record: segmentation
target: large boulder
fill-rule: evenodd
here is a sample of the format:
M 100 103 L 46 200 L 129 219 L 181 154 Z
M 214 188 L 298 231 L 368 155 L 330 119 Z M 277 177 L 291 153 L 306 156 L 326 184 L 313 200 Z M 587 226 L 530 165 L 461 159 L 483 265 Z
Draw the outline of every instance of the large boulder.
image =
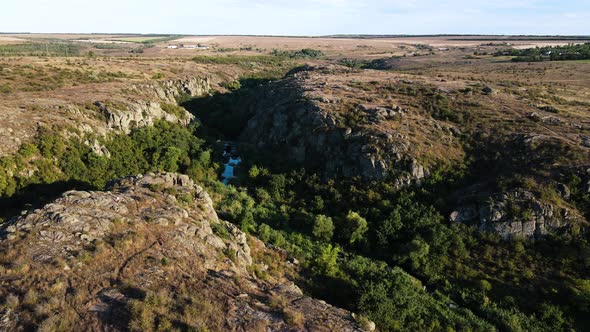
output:
M 532 192 L 520 189 L 515 189 L 507 192 L 486 195 L 468 196 L 460 198 L 458 205 L 450 215 L 450 221 L 471 224 L 475 224 L 479 230 L 497 233 L 504 239 L 524 238 L 529 239 L 542 237 L 550 233 L 576 233 L 585 223 L 584 218 L 575 211 L 566 207 L 559 207 L 553 204 L 541 201 Z
M 165 173 L 126 177 L 108 184 L 106 191 L 69 191 L 50 204 L 0 225 L 0 250 L 3 266 L 0 270 L 0 296 L 7 305 L 0 311 L 0 331 L 35 330 L 93 330 L 97 331 L 166 330 L 292 331 L 297 330 L 322 331 L 362 331 L 350 312 L 306 296 L 298 287 L 286 278 L 285 272 L 293 267 L 281 253 L 268 248 L 260 241 L 245 234 L 235 226 L 218 218 L 209 194 L 185 175 Z M 273 271 L 265 264 L 274 264 Z

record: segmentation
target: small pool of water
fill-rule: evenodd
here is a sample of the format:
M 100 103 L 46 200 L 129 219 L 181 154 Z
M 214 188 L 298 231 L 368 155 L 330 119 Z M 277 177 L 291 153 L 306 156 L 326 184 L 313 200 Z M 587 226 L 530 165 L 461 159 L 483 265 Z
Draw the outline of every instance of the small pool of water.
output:
M 224 164 L 224 171 L 222 174 L 222 181 L 226 186 L 229 182 L 229 180 L 235 177 L 235 167 L 236 167 L 242 162 L 241 157 L 237 156 L 238 157 L 231 157 L 230 155 L 228 162 Z

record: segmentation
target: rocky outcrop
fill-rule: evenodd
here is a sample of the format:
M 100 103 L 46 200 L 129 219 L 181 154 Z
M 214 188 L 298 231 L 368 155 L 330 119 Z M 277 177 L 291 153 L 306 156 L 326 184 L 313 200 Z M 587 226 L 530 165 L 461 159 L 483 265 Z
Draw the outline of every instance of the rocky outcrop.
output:
M 170 80 L 156 83 L 134 86 L 133 90 L 137 91 L 142 94 L 142 99 L 118 105 L 111 105 L 99 101 L 95 103 L 106 119 L 107 128 L 110 130 L 118 130 L 127 133 L 134 128 L 153 125 L 154 121 L 159 120 L 163 120 L 184 125 L 188 125 L 195 117 L 184 109 L 178 109 L 178 113 L 171 113 L 166 111 L 162 106 L 163 102 L 169 105 L 176 105 L 178 98 L 184 95 L 192 97 L 206 95 L 210 90 L 210 82 L 208 77 L 202 78 L 194 77 L 177 80 Z
M 304 330 L 315 331 L 360 331 L 351 313 L 304 295 L 300 289 L 282 275 L 270 274 L 261 280 L 254 271 L 264 271 L 265 264 L 258 262 L 257 255 L 268 253 L 282 258 L 273 264 L 286 265 L 277 271 L 288 270 L 287 258 L 273 253 L 260 241 L 248 237 L 235 226 L 218 218 L 209 195 L 185 175 L 165 173 L 129 177 L 110 183 L 106 191 L 68 191 L 52 203 L 1 225 L 0 247 L 3 267 L 0 271 L 0 296 L 7 305 L 0 312 L 0 330 L 17 330 L 24 328 L 83 330 L 123 330 L 153 327 L 242 331 L 249 330 L 280 331 Z M 251 249 L 253 245 L 256 249 L 256 256 Z
M 353 126 L 348 126 L 344 112 L 336 112 L 325 107 L 326 97 L 316 96 L 315 88 L 307 88 L 310 81 L 308 69 L 297 71 L 283 80 L 271 83 L 259 92 L 258 102 L 254 107 L 253 115 L 248 122 L 240 137 L 241 141 L 255 146 L 259 149 L 271 149 L 281 151 L 292 162 L 320 172 L 327 178 L 339 176 L 348 177 L 360 176 L 366 179 L 382 179 L 393 174 L 399 186 L 421 181 L 429 171 L 408 153 L 409 143 L 406 136 L 382 125 L 387 121 L 400 120 L 409 110 L 399 107 L 377 107 L 366 105 L 356 105 L 350 112 L 360 114 L 361 121 Z M 331 108 L 338 107 L 340 101 L 328 100 Z M 322 73 L 323 68 L 314 69 Z
M 183 109 L 179 115 L 169 113 L 163 110 L 162 106 L 159 102 L 145 101 L 140 101 L 118 106 L 109 106 L 101 102 L 96 102 L 95 104 L 103 114 L 106 119 L 107 130 L 116 130 L 128 133 L 134 128 L 144 127 L 153 125 L 155 121 L 160 120 L 187 125 L 194 119 L 193 115 Z
M 533 193 L 525 190 L 517 189 L 502 194 L 482 195 L 462 198 L 458 206 L 450 215 L 450 221 L 471 224 L 475 224 L 479 230 L 497 233 L 504 239 L 524 238 L 528 239 L 539 238 L 550 233 L 572 233 L 578 231 L 583 222 L 583 217 L 573 210 L 540 201 Z
M 169 80 L 155 84 L 148 85 L 160 99 L 173 103 L 177 102 L 177 98 L 183 95 L 193 96 L 202 96 L 210 92 L 211 87 L 210 78 L 208 77 L 192 77 L 176 80 Z

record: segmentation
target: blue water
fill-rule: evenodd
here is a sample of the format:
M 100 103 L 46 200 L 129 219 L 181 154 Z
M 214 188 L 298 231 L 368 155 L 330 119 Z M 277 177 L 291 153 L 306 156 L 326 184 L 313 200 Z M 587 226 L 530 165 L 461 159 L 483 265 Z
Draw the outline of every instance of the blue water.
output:
M 222 181 L 226 186 L 229 182 L 229 180 L 235 177 L 235 167 L 236 167 L 241 163 L 241 159 L 239 156 L 235 158 L 231 157 L 230 157 L 228 162 L 224 164 L 224 171 L 222 174 Z

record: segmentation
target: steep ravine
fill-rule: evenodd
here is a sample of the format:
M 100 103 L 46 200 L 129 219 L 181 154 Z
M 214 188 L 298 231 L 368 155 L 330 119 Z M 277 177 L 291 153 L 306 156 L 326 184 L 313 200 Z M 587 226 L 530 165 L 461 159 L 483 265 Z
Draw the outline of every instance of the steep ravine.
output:
M 203 113 L 205 126 L 215 126 L 216 131 L 227 135 L 220 139 L 235 139 L 249 155 L 249 161 L 282 172 L 303 167 L 308 172 L 318 172 L 324 180 L 361 178 L 365 180 L 390 181 L 397 188 L 420 184 L 433 173 L 445 168 L 449 170 L 472 167 L 465 172 L 471 172 L 480 164 L 484 165 L 499 154 L 510 153 L 510 149 L 473 152 L 469 144 L 478 144 L 478 138 L 468 138 L 474 133 L 456 123 L 434 119 L 418 106 L 413 110 L 400 106 L 389 107 L 375 105 L 351 104 L 350 100 L 365 92 L 354 90 L 345 84 L 355 83 L 343 78 L 350 74 L 339 67 L 303 67 L 290 73 L 282 79 L 218 96 L 214 96 L 190 111 L 199 116 Z M 478 188 L 477 183 L 463 183 L 464 188 L 454 187 L 454 196 L 439 198 L 448 201 L 444 209 L 451 221 L 472 224 L 476 222 L 478 230 L 497 233 L 504 239 L 522 238 L 533 239 L 552 234 L 580 234 L 588 224 L 568 197 L 550 200 L 541 197 L 540 191 L 552 190 L 546 182 L 535 191 L 516 186 L 500 192 L 497 188 L 480 188 L 475 199 L 462 195 L 463 191 Z M 527 176 L 536 174 L 535 168 L 552 168 L 551 164 L 542 158 L 542 150 L 531 145 L 519 151 L 519 141 L 533 141 L 545 144 L 533 134 L 501 134 L 496 138 L 524 137 L 508 144 L 522 163 L 512 162 L 509 157 L 490 166 L 496 170 L 474 176 L 487 181 L 498 181 L 499 177 L 511 178 L 509 169 L 516 168 L 513 173 L 520 172 Z M 404 132 L 408 130 L 421 135 L 424 146 L 418 147 L 415 139 Z M 443 149 L 444 159 L 436 160 L 441 141 L 451 146 Z M 395 83 L 402 87 L 421 88 L 401 79 Z M 515 214 L 509 211 L 512 205 L 523 212 Z M 344 81 L 334 85 L 335 76 Z M 586 183 L 587 174 L 580 177 Z M 537 160 L 537 164 L 530 165 L 531 160 Z M 466 166 L 469 161 L 476 167 Z M 431 162 L 428 168 L 425 159 Z M 463 151 L 465 157 L 456 151 Z
M 282 80 L 271 83 L 258 91 L 257 103 L 252 114 L 240 136 L 240 140 L 261 150 L 268 149 L 282 151 L 287 159 L 295 165 L 299 165 L 320 171 L 326 178 L 342 177 L 349 178 L 359 176 L 366 179 L 381 180 L 393 175 L 398 184 L 402 186 L 421 181 L 429 173 L 408 151 L 408 143 L 401 140 L 398 133 L 377 128 L 377 126 L 360 125 L 353 127 L 347 127 L 343 118 L 339 115 L 329 111 L 317 100 L 309 96 L 310 92 L 305 90 L 305 73 L 297 73 Z M 374 112 L 378 122 L 403 115 L 403 109 L 377 108 L 365 109 L 364 117 L 369 120 Z

